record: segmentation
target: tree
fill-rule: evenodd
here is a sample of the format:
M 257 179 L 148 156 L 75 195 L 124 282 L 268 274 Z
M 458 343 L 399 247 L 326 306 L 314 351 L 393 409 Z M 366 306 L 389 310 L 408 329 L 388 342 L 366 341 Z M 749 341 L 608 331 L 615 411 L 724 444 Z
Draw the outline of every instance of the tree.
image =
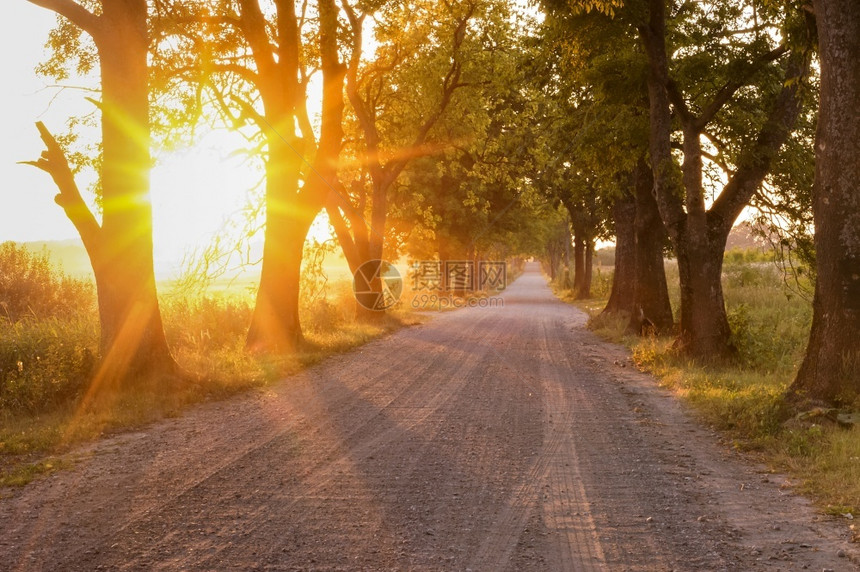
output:
M 78 231 L 90 258 L 96 281 L 101 331 L 100 349 L 102 362 L 95 383 L 114 383 L 136 376 L 178 373 L 178 368 L 166 344 L 156 292 L 152 247 L 152 215 L 149 197 L 150 143 L 147 7 L 146 0 L 104 0 L 96 4 L 100 12 L 92 11 L 71 0 L 28 0 L 34 4 L 53 10 L 74 25 L 60 29 L 72 34 L 84 32 L 92 38 L 97 49 L 101 84 L 101 101 L 96 103 L 101 112 L 102 154 L 100 177 L 102 214 L 100 222 L 83 199 L 63 148 L 42 123 L 36 123 L 46 148 L 39 160 L 29 163 L 49 173 L 60 191 L 55 199 Z
M 851 403 L 860 393 L 860 353 L 857 340 L 860 335 L 860 192 L 856 183 L 860 178 L 860 116 L 857 112 L 857 103 L 860 99 L 860 4 L 852 0 L 816 0 L 814 4 L 821 72 L 820 105 L 815 147 L 816 160 L 813 200 L 817 276 L 813 304 L 813 322 L 805 358 L 788 394 L 795 402 L 820 401 L 831 403 Z
M 525 57 L 516 41 L 511 24 L 501 10 L 475 19 L 485 26 L 478 49 L 469 52 L 468 88 L 459 92 L 437 125 L 435 138 L 449 144 L 433 154 L 412 161 L 404 171 L 404 183 L 394 187 L 391 203 L 394 208 L 391 226 L 404 228 L 412 236 L 430 238 L 424 246 L 411 239 L 407 249 L 411 255 L 442 260 L 474 260 L 476 270 L 482 260 L 500 261 L 532 247 L 530 238 L 541 232 L 539 219 L 546 215 L 543 202 L 534 193 L 535 172 L 531 149 L 537 129 L 535 118 L 537 109 L 523 64 Z
M 632 306 L 628 331 L 639 333 L 645 333 L 650 329 L 656 333 L 667 332 L 675 325 L 669 297 L 664 265 L 663 248 L 667 238 L 667 233 L 660 216 L 657 204 L 653 194 L 653 175 L 651 167 L 641 155 L 633 173 L 633 191 L 635 195 L 634 236 L 634 281 Z
M 339 184 L 338 191 L 329 194 L 326 208 L 350 269 L 354 274 L 362 265 L 383 259 L 390 190 L 410 161 L 422 151 L 452 100 L 456 91 L 465 86 L 463 78 L 464 64 L 463 46 L 467 39 L 468 26 L 478 8 L 477 2 L 458 2 L 394 3 L 385 7 L 377 23 L 376 37 L 380 44 L 374 62 L 362 62 L 365 13 L 359 13 L 344 1 L 352 38 L 351 54 L 346 73 L 346 90 L 361 142 L 354 150 L 358 166 L 348 187 Z M 383 311 L 358 306 L 358 315 L 365 319 L 378 319 Z M 377 272 L 371 272 L 370 289 L 381 292 L 381 283 Z M 417 97 L 409 98 L 403 85 L 409 85 Z M 418 114 L 409 112 L 418 108 Z
M 601 205 L 604 231 L 616 238 L 616 256 L 612 290 L 604 313 L 609 314 L 644 316 L 660 330 L 669 330 L 673 323 L 662 263 L 665 234 L 662 224 L 653 225 L 657 207 L 650 192 L 635 192 L 643 183 L 642 163 L 647 166 L 648 122 L 648 100 L 646 88 L 647 63 L 637 43 L 634 29 L 619 20 L 611 20 L 597 14 L 572 12 L 569 2 L 542 1 L 547 15 L 539 30 L 540 44 L 538 62 L 531 79 L 539 82 L 547 106 L 545 132 L 559 132 L 555 139 L 546 138 L 553 153 L 561 155 L 582 172 L 592 172 L 592 187 L 580 193 L 582 201 L 575 208 L 580 219 L 588 196 L 596 197 L 596 204 Z M 577 267 L 584 276 L 587 265 L 583 260 Z M 597 6 L 607 13 L 613 9 L 611 4 Z M 643 265 L 642 271 L 637 273 L 637 256 Z M 575 186 L 576 182 L 564 182 L 567 187 Z M 574 180 L 582 175 L 569 175 Z
M 296 2 L 277 0 L 272 11 L 258 0 L 211 0 L 192 3 L 159 3 L 159 17 L 155 25 L 160 38 L 171 38 L 179 42 L 178 47 L 156 53 L 160 76 L 168 87 L 181 80 L 190 86 L 195 95 L 207 89 L 215 105 L 234 129 L 253 124 L 261 150 L 265 152 L 266 218 L 261 278 L 246 344 L 251 351 L 292 352 L 303 340 L 299 311 L 299 298 L 302 256 L 308 230 L 336 182 L 335 175 L 342 143 L 343 87 L 345 68 L 340 60 L 338 40 L 339 12 L 334 0 L 320 0 L 311 8 L 306 1 L 298 14 Z M 315 66 L 323 72 L 322 113 L 318 140 L 307 110 L 307 84 Z M 318 25 L 311 33 L 306 28 L 313 19 Z
M 790 46 L 784 43 L 774 46 L 770 35 L 763 32 L 767 24 L 756 24 L 750 32 L 742 30 L 749 19 L 742 6 L 688 6 L 678 11 L 673 27 L 681 35 L 671 38 L 673 58 L 667 49 L 666 8 L 664 0 L 649 0 L 647 21 L 640 22 L 639 30 L 649 62 L 649 86 L 651 131 L 650 152 L 658 205 L 678 258 L 681 286 L 681 316 L 679 344 L 689 356 L 707 360 L 733 354 L 721 283 L 723 251 L 731 227 L 765 179 L 783 143 L 787 140 L 802 107 L 801 85 L 809 67 L 809 47 L 803 25 L 790 29 L 792 13 L 784 14 L 787 32 L 801 37 Z M 717 163 L 735 165 L 727 174 L 728 182 L 717 192 L 709 209 L 703 177 L 703 157 L 710 154 L 703 149 L 703 138 L 707 138 L 718 151 Z M 679 182 L 672 153 L 673 112 L 681 124 L 683 160 Z M 775 73 L 774 63 L 787 58 L 781 76 Z M 721 41 L 725 37 L 735 38 L 731 43 Z M 755 90 L 743 90 L 755 84 Z

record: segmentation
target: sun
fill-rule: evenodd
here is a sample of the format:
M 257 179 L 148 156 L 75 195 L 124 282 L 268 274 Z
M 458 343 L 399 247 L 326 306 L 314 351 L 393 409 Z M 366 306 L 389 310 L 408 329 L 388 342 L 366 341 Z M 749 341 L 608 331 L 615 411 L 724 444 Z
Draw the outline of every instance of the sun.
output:
M 153 237 L 156 272 L 160 279 L 176 278 L 182 272 L 189 258 L 201 252 L 218 234 L 227 242 L 245 240 L 262 241 L 262 231 L 249 238 L 240 234 L 249 228 L 260 228 L 264 221 L 263 211 L 258 209 L 258 219 L 250 225 L 245 222 L 248 216 L 248 206 L 262 201 L 264 184 L 261 161 L 234 152 L 248 144 L 240 134 L 225 130 L 215 130 L 200 135 L 191 147 L 170 151 L 154 152 L 156 161 L 151 173 L 151 199 L 153 211 Z M 324 212 L 311 227 L 308 239 L 321 242 L 332 238 Z

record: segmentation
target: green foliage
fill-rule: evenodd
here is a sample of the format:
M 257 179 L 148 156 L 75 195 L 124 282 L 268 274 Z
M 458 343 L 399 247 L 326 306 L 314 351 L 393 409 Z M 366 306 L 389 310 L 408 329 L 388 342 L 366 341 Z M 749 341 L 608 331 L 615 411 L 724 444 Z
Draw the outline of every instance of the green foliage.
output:
M 245 338 L 253 309 L 253 299 L 248 293 L 226 290 L 216 293 L 179 291 L 162 297 L 161 304 L 166 336 L 176 360 L 197 379 L 193 382 L 172 379 L 141 380 L 92 401 L 84 400 L 97 366 L 99 327 L 90 285 L 74 283 L 69 295 L 80 295 L 74 304 L 58 306 L 45 281 L 61 292 L 68 280 L 50 266 L 48 257 L 3 245 L 4 291 L 27 296 L 28 304 L 7 298 L 9 308 L 28 308 L 16 322 L 0 316 L 0 462 L 0 483 L 16 485 L 25 483 L 35 476 L 59 468 L 54 462 L 20 463 L 17 457 L 7 462 L 2 455 L 34 454 L 98 436 L 109 430 L 138 425 L 166 416 L 175 415 L 189 405 L 267 384 L 335 352 L 347 350 L 412 321 L 399 310 L 382 323 L 370 325 L 357 322 L 350 283 L 306 284 L 301 297 L 301 317 L 306 326 L 307 347 L 295 355 L 283 359 L 258 358 L 245 352 Z M 308 279 L 325 282 L 321 261 L 332 245 L 308 245 Z M 21 272 L 5 271 L 14 267 Z
M 786 287 L 777 266 L 759 261 L 760 255 L 737 251 L 728 253 L 724 289 L 736 346 L 741 354 L 737 364 L 705 367 L 676 355 L 671 338 L 642 338 L 624 335 L 624 319 L 599 317 L 602 304 L 591 305 L 587 309 L 593 316 L 589 326 L 601 335 L 630 345 L 638 366 L 655 374 L 663 384 L 685 398 L 708 424 L 728 433 L 737 447 L 763 451 L 769 463 L 801 480 L 801 490 L 814 496 L 833 514 L 856 513 L 860 500 L 860 428 L 844 429 L 824 418 L 818 422 L 786 420 L 783 396 L 803 356 L 811 319 L 811 304 Z M 677 308 L 677 267 L 670 263 L 667 268 L 671 295 Z
M 784 282 L 784 276 L 777 265 L 772 262 L 745 262 L 725 263 L 722 282 L 727 311 L 733 334 L 732 340 L 738 350 L 739 358 L 736 365 L 741 371 L 754 372 L 781 377 L 784 384 L 790 380 L 803 355 L 808 338 L 812 314 L 811 301 L 796 295 L 792 288 Z M 666 264 L 667 278 L 672 305 L 677 311 L 680 296 L 677 264 L 671 262 Z M 752 254 L 748 251 L 729 251 L 727 259 L 746 257 L 756 260 L 769 254 Z
M 430 139 L 436 143 L 428 154 L 413 159 L 390 193 L 392 241 L 416 258 L 482 256 L 501 260 L 515 254 L 540 250 L 532 239 L 546 212 L 541 200 L 536 200 L 527 178 L 533 176 L 526 149 L 530 141 L 524 132 L 534 112 L 533 104 L 519 88 L 523 82 L 521 66 L 523 57 L 518 48 L 510 7 L 498 2 L 479 3 L 458 57 L 462 63 L 461 82 L 444 114 L 434 126 Z M 409 96 L 436 101 L 439 90 L 426 82 L 438 81 L 438 74 L 450 64 L 443 50 L 408 73 L 427 78 L 421 80 L 422 89 Z M 401 94 L 400 101 L 394 100 L 388 112 L 394 111 L 393 104 L 406 105 L 406 122 L 399 119 L 405 113 L 388 113 L 407 135 L 421 117 L 408 109 L 431 110 L 432 106 L 410 102 Z M 408 138 L 393 128 L 388 135 L 408 145 Z M 435 74 L 426 66 L 439 57 Z M 409 81 L 392 80 L 396 87 Z M 387 41 L 391 42 L 398 37 L 392 34 Z
M 50 475 L 58 471 L 70 468 L 75 464 L 65 459 L 53 457 L 49 457 L 33 463 L 13 463 L 10 469 L 4 471 L 0 471 L 0 487 L 20 487 L 26 485 L 38 476 Z
M 735 267 L 746 268 L 745 264 L 760 263 L 774 263 L 774 256 L 772 252 L 766 252 L 756 249 L 733 248 L 725 252 L 724 257 L 724 269 L 734 269 Z
M 591 288 L 591 297 L 601 299 L 608 298 L 611 291 L 613 273 L 610 271 L 603 270 L 599 267 L 595 267 L 593 270 L 593 274 Z
M 5 412 L 34 414 L 55 409 L 81 397 L 93 372 L 98 343 L 98 323 L 94 315 L 85 311 L 81 315 L 40 320 L 33 318 L 4 324 L 0 333 L 0 419 Z

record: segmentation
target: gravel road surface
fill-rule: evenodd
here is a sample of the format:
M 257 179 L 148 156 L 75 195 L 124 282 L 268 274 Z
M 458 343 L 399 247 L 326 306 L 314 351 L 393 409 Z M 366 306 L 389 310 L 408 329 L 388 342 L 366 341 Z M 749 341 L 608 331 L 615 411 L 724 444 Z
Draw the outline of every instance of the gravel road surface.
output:
M 585 329 L 585 315 L 554 298 L 535 264 L 503 293 L 504 306 L 443 312 L 429 321 L 328 360 L 269 389 L 196 408 L 182 416 L 75 450 L 76 466 L 16 491 L 4 491 L 0 506 L 0 570 L 621 570 L 855 570 L 859 561 L 846 521 L 817 514 L 808 502 L 785 487 L 785 480 L 720 445 L 719 436 L 694 421 L 678 400 L 633 367 L 626 350 L 599 340 Z

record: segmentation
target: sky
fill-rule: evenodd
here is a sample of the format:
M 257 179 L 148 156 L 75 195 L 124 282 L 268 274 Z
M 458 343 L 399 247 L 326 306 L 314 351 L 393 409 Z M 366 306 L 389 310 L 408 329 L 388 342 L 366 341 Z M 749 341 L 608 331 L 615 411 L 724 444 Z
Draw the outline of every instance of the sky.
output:
M 77 89 L 58 89 L 49 79 L 37 75 L 34 68 L 49 56 L 44 44 L 57 19 L 53 13 L 23 0 L 12 0 L 0 22 L 0 77 L 5 78 L 0 87 L 0 103 L 5 112 L 0 119 L 0 242 L 8 240 L 20 242 L 77 239 L 77 233 L 60 208 L 53 201 L 56 189 L 49 175 L 33 167 L 17 162 L 38 159 L 43 147 L 34 123 L 42 120 L 54 134 L 66 132 L 69 117 L 90 113 L 94 106 L 84 98 L 90 93 Z M 153 150 L 156 164 L 151 173 L 151 198 L 153 206 L 154 241 L 156 264 L 175 266 L 179 260 L 203 244 L 231 220 L 236 220 L 248 199 L 248 190 L 259 181 L 260 175 L 253 165 L 232 152 L 245 144 L 240 136 L 223 131 L 204 133 L 192 148 L 168 152 Z M 80 189 L 86 189 L 94 177 L 81 176 L 78 181 Z M 82 81 L 71 79 L 66 85 L 80 85 Z M 98 137 L 96 129 L 89 137 Z
M 30 166 L 15 164 L 19 161 L 37 159 L 43 147 L 34 125 L 35 121 L 42 120 L 49 126 L 63 127 L 66 120 L 63 113 L 83 108 L 68 92 L 62 94 L 54 104 L 49 105 L 56 90 L 47 90 L 45 80 L 36 76 L 34 68 L 44 57 L 43 45 L 56 19 L 48 11 L 34 6 L 22 0 L 15 0 L 5 7 L 5 16 L 0 21 L 0 77 L 4 78 L 0 87 L 0 103 L 4 112 L 0 117 L 0 240 L 23 241 L 61 239 L 75 236 L 75 232 L 60 208 L 53 203 L 54 190 L 49 176 Z

